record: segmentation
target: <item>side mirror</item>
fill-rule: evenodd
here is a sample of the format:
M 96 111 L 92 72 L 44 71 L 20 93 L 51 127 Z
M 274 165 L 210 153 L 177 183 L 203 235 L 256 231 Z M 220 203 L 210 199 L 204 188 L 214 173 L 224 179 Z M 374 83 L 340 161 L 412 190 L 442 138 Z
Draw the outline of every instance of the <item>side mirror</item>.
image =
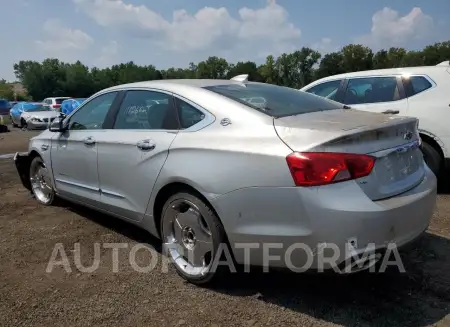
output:
M 57 117 L 51 122 L 49 126 L 49 130 L 52 132 L 63 132 L 67 129 L 63 121 L 64 121 L 62 117 Z

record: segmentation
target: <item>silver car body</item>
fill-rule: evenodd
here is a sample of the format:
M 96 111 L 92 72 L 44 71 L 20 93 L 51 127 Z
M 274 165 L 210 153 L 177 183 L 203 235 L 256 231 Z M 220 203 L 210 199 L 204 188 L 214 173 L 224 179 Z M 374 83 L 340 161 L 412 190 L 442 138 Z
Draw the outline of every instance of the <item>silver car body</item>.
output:
M 46 129 L 51 122 L 57 117 L 59 116 L 59 113 L 55 111 L 51 110 L 47 111 L 43 111 L 23 112 L 19 118 L 24 119 L 27 124 L 28 129 Z
M 343 109 L 310 113 L 275 119 L 246 105 L 202 88 L 208 86 L 240 83 L 226 80 L 163 80 L 115 86 L 95 94 L 65 119 L 69 119 L 98 96 L 113 91 L 148 90 L 171 95 L 192 105 L 205 115 L 201 121 L 184 130 L 121 130 L 113 129 L 73 130 L 63 133 L 55 133 L 47 130 L 30 140 L 29 153 L 40 155 L 51 170 L 52 183 L 59 196 L 105 212 L 140 226 L 160 238 L 157 209 L 166 188 L 176 185 L 186 185 L 200 193 L 213 208 L 222 222 L 236 261 L 244 264 L 244 250 L 235 247 L 236 243 L 251 242 L 259 244 L 259 248 L 251 251 L 251 264 L 263 265 L 263 243 L 281 243 L 286 246 L 300 241 L 316 251 L 321 243 L 333 243 L 343 250 L 349 240 L 358 239 L 357 249 L 362 252 L 368 243 L 375 243 L 377 248 L 385 248 L 390 241 L 401 245 L 409 243 L 427 229 L 434 209 L 436 198 L 436 178 L 423 161 L 418 146 L 417 120 Z M 370 176 L 322 186 L 296 187 L 285 158 L 294 151 L 344 152 L 370 154 L 378 158 Z M 300 250 L 293 264 L 304 265 L 307 258 Z M 152 145 L 151 151 L 142 151 L 138 146 L 143 140 Z M 407 168 L 402 156 L 405 152 L 410 161 Z M 282 254 L 283 249 L 272 250 L 271 255 Z M 271 265 L 285 266 L 281 260 Z

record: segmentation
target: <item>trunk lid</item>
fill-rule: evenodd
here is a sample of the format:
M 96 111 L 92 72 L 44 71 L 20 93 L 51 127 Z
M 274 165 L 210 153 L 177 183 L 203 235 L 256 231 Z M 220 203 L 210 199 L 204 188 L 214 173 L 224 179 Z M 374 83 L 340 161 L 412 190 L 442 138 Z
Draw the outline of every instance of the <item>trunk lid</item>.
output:
M 274 119 L 274 127 L 281 140 L 294 151 L 301 152 L 341 152 L 346 153 L 369 154 L 377 158 L 371 175 L 355 180 L 371 200 L 378 200 L 394 196 L 413 188 L 423 180 L 425 173 L 422 154 L 419 147 L 420 139 L 417 127 L 418 119 L 410 117 L 400 117 L 349 109 L 316 112 Z

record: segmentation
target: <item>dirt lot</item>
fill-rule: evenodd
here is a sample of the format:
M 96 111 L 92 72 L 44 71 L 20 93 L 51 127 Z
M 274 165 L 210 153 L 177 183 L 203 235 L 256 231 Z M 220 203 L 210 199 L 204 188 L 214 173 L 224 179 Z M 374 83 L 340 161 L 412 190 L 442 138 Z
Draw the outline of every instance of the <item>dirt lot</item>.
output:
M 46 207 L 38 205 L 21 186 L 11 159 L 0 159 L 0 326 L 241 326 L 450 326 L 450 196 L 443 194 L 439 196 L 436 212 L 428 233 L 415 249 L 402 256 L 407 273 L 403 274 L 394 271 L 384 274 L 361 274 L 347 277 L 319 275 L 303 275 L 283 273 L 232 275 L 219 286 L 207 289 L 193 286 L 182 281 L 170 267 L 168 274 L 161 272 L 160 264 L 149 273 L 140 273 L 133 270 L 129 262 L 129 250 L 119 250 L 119 273 L 112 272 L 111 249 L 102 249 L 100 267 L 94 273 L 81 273 L 75 268 L 73 246 L 80 242 L 82 263 L 87 266 L 92 264 L 95 242 L 125 242 L 131 245 L 144 241 L 158 248 L 159 243 L 146 233 L 128 224 L 95 212 L 66 204 L 58 207 Z M 27 150 L 27 138 L 37 133 L 15 131 L 0 135 L 0 154 Z M 62 243 L 73 271 L 67 274 L 61 266 L 46 274 L 47 265 L 56 243 Z M 143 267 L 149 258 L 138 254 L 138 261 Z

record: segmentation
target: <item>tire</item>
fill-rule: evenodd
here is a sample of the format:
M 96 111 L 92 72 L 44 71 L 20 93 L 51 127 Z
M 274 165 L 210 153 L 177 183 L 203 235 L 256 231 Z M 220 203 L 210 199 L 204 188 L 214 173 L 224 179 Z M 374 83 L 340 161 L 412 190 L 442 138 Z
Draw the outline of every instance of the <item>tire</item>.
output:
M 19 127 L 18 126 L 16 123 L 15 124 L 13 119 L 12 116 L 10 116 L 10 119 L 13 127 L 15 128 Z
M 433 172 L 438 178 L 441 175 L 443 163 L 443 159 L 439 153 L 434 147 L 429 144 L 423 141 L 422 146 L 422 152 L 424 156 L 424 159 L 428 166 Z
M 23 119 L 21 119 L 21 123 L 20 127 L 23 131 L 28 130 L 28 126 L 25 120 Z
M 228 263 L 231 267 L 235 267 L 234 261 L 226 239 L 226 235 L 223 227 L 219 219 L 210 206 L 198 197 L 195 193 L 187 192 L 181 192 L 175 194 L 168 199 L 163 207 L 161 218 L 161 233 L 163 244 L 170 244 L 179 248 L 173 251 L 166 249 L 166 254 L 172 262 L 175 267 L 178 274 L 184 279 L 193 284 L 199 285 L 210 283 L 225 272 L 226 266 L 217 264 L 219 258 L 214 259 L 219 251 L 233 261 Z M 193 255 L 190 263 L 189 260 L 189 254 Z
M 49 206 L 55 203 L 56 199 L 56 194 L 53 188 L 52 183 L 50 177 L 50 173 L 47 169 L 44 162 L 41 157 L 38 156 L 33 159 L 30 165 L 30 181 L 33 195 L 40 204 L 44 205 Z

